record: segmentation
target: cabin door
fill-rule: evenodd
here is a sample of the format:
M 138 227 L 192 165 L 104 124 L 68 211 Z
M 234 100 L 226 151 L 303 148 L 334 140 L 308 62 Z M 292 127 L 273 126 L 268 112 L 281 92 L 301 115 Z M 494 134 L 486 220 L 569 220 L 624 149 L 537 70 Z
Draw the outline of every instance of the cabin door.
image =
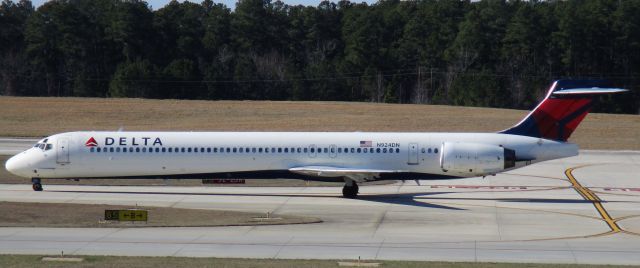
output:
M 418 163 L 418 144 L 416 143 L 410 143 L 408 149 L 408 164 L 411 165 L 417 165 Z
M 57 163 L 62 165 L 70 163 L 69 158 L 69 142 L 67 138 L 61 138 L 57 140 L 57 144 L 56 155 L 57 155 L 56 160 Z

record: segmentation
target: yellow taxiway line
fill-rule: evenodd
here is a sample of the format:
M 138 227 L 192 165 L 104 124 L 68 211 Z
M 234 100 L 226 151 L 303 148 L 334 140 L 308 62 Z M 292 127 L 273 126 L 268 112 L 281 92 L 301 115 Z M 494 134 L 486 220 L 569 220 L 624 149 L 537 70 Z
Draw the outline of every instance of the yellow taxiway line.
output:
M 616 222 L 610 215 L 601 203 L 601 199 L 591 190 L 582 186 L 576 179 L 572 174 L 573 170 L 586 166 L 579 166 L 577 167 L 569 168 L 565 170 L 565 174 L 569 180 L 572 184 L 574 189 L 586 200 L 591 201 L 594 206 L 599 213 L 602 218 L 607 224 L 611 230 L 611 233 L 617 233 L 623 231 Z

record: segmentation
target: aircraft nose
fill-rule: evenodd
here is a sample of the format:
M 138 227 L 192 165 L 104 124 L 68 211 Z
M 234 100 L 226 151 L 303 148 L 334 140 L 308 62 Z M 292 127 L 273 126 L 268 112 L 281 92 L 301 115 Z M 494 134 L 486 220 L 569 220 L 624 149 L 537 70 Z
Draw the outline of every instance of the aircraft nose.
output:
M 6 170 L 13 174 L 23 177 L 28 177 L 28 173 L 30 168 L 27 162 L 22 155 L 23 154 L 19 154 L 10 158 L 5 164 L 5 166 Z

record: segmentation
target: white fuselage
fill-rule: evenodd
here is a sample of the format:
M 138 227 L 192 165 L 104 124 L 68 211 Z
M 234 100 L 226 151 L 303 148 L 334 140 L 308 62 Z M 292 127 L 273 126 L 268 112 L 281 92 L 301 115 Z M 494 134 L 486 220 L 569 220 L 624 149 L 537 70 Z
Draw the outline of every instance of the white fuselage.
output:
M 481 176 L 498 173 L 494 171 L 488 172 L 479 169 L 462 172 L 443 169 L 441 155 L 445 143 L 481 144 L 514 149 L 519 160 L 512 169 L 538 162 L 577 155 L 577 146 L 573 144 L 523 136 L 491 133 L 376 133 L 354 132 L 350 133 L 334 132 L 71 132 L 54 135 L 41 141 L 44 146 L 35 147 L 17 155 L 7 162 L 7 169 L 20 176 L 32 178 L 88 178 L 111 177 L 156 177 L 188 175 L 202 175 L 241 174 L 245 176 L 278 177 L 294 168 L 313 166 L 366 170 L 397 170 L 396 176 L 376 177 L 371 179 L 406 179 L 438 178 L 442 176 L 457 177 Z

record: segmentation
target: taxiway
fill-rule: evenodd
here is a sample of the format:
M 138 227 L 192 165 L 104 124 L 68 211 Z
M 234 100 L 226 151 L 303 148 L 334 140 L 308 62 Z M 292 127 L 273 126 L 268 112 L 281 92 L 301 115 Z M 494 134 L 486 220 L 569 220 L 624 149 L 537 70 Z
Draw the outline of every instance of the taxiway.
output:
M 360 187 L 361 198 L 356 200 L 341 198 L 341 187 L 238 187 L 88 186 L 45 185 L 45 192 L 33 192 L 30 185 L 0 184 L 0 201 L 136 205 L 229 210 L 313 216 L 322 219 L 322 223 L 297 225 L 191 228 L 0 228 L 0 254 L 47 254 L 112 255 L 273 258 L 421 260 L 438 261 L 527 262 L 597 264 L 640 264 L 640 152 L 581 151 L 581 156 L 541 163 L 493 177 L 456 180 L 409 181 L 388 185 Z

